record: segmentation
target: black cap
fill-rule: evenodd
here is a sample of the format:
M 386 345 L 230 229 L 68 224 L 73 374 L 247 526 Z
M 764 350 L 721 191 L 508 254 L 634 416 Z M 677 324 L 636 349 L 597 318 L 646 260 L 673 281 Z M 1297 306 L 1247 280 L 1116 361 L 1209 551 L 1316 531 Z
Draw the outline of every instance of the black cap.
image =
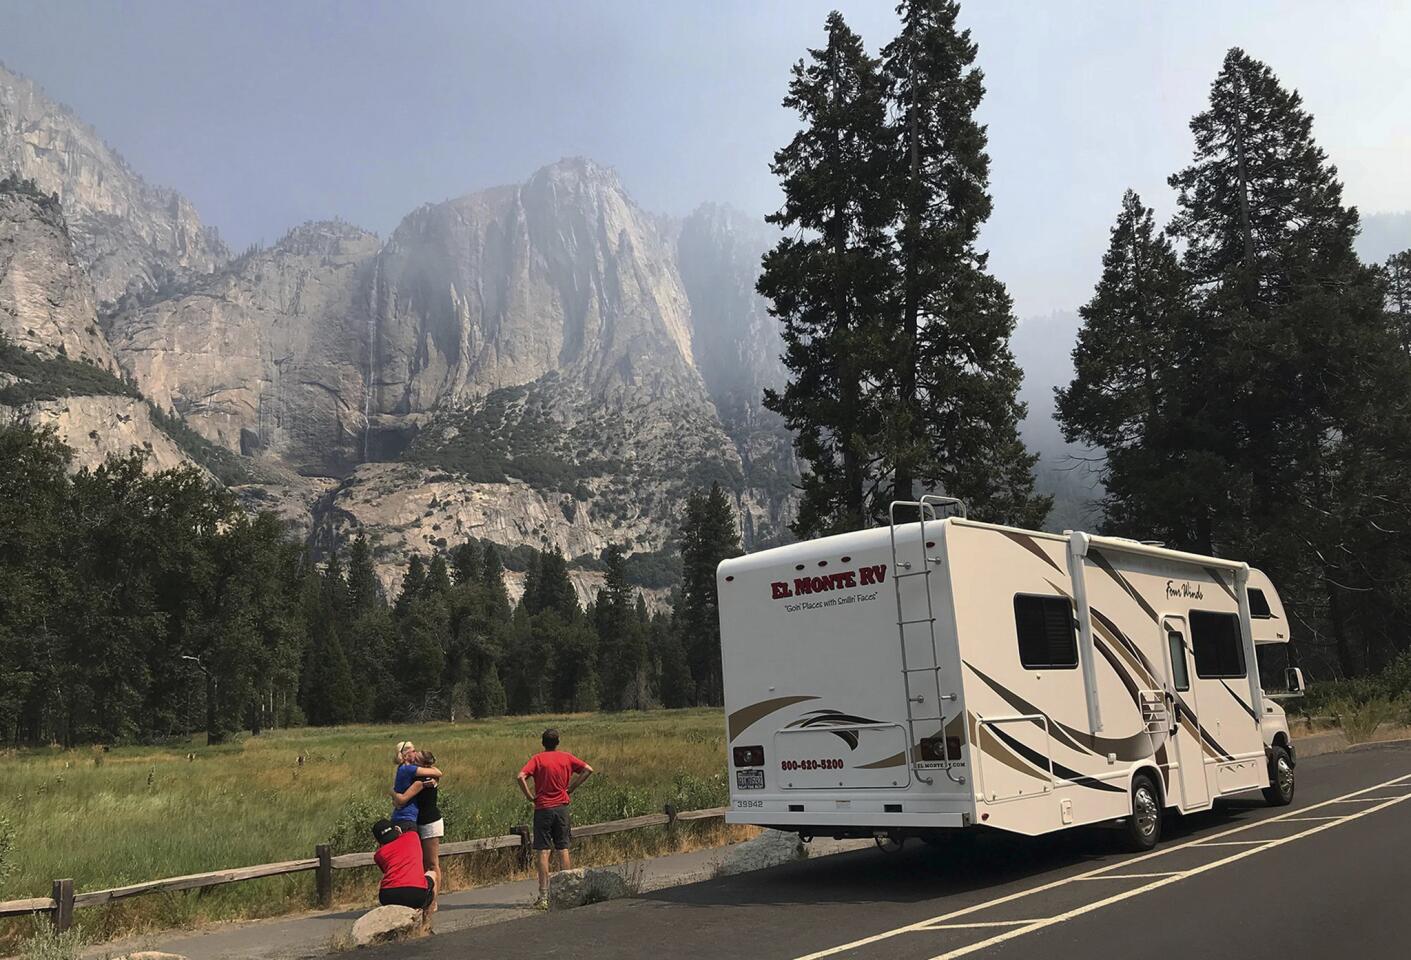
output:
M 373 836 L 379 844 L 384 844 L 394 839 L 402 833 L 401 828 L 386 819 L 382 819 L 373 824 L 372 829 Z

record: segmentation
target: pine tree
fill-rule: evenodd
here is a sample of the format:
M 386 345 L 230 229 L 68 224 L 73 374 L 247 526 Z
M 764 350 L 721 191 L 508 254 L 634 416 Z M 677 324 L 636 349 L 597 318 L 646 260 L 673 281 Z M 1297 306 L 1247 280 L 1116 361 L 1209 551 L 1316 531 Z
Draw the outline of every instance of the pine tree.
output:
M 695 490 L 688 496 L 680 538 L 683 573 L 680 600 L 676 608 L 681 637 L 696 686 L 696 700 L 701 704 L 718 705 L 723 702 L 719 624 L 719 605 L 716 569 L 722 560 L 741 553 L 733 506 L 717 483 L 707 495 Z
M 1393 329 L 1396 333 L 1403 349 L 1407 354 L 1411 356 L 1411 250 L 1406 250 L 1389 258 L 1384 266 L 1387 283 L 1386 310 Z
M 1170 229 L 1186 245 L 1182 264 L 1196 290 L 1197 318 L 1186 345 L 1193 357 L 1183 380 L 1188 401 L 1180 407 L 1203 455 L 1182 486 L 1203 491 L 1197 521 L 1205 527 L 1194 546 L 1248 558 L 1279 582 L 1296 621 L 1326 624 L 1345 672 L 1365 669 L 1371 658 L 1354 607 L 1385 611 L 1395 602 L 1384 581 L 1366 575 L 1365 557 L 1389 551 L 1378 518 L 1407 452 L 1400 427 L 1406 416 L 1404 354 L 1383 310 L 1384 286 L 1376 271 L 1361 265 L 1352 248 L 1359 222 L 1355 208 L 1344 206 L 1338 174 L 1311 136 L 1312 121 L 1297 93 L 1285 89 L 1266 65 L 1233 48 L 1211 88 L 1210 106 L 1191 121 L 1196 148 L 1192 164 L 1170 178 L 1180 204 Z M 1368 405 L 1368 385 L 1376 385 L 1378 403 Z
M 1026 451 L 1017 430 L 1026 408 L 1016 397 L 1022 375 L 1008 347 L 1015 320 L 1007 290 L 987 270 L 988 254 L 977 247 L 979 230 L 991 212 L 986 130 L 973 117 L 984 95 L 982 72 L 974 64 L 978 47 L 956 24 L 960 5 L 954 0 L 908 0 L 898 7 L 903 30 L 882 52 L 896 148 L 884 185 L 894 198 L 901 295 L 900 326 L 885 331 L 894 349 L 883 376 L 885 422 L 890 438 L 874 471 L 893 474 L 891 498 L 913 500 L 914 482 L 965 500 L 976 517 L 1014 525 L 1039 526 L 1047 514 L 1052 499 L 1033 495 L 1035 456 Z
M 566 620 L 574 619 L 581 614 L 576 592 L 568 575 L 566 562 L 561 552 L 556 548 L 549 551 L 535 552 L 526 580 L 525 592 L 521 600 L 532 615 L 551 609 L 555 611 Z
M 690 706 L 694 700 L 695 686 L 680 633 L 664 620 L 653 622 L 652 633 L 660 663 L 660 700 L 666 708 L 678 708 Z
M 606 568 L 604 586 L 598 591 L 595 604 L 595 627 L 598 639 L 599 655 L 598 659 L 601 700 L 606 709 L 642 709 L 648 706 L 648 663 L 645 633 L 638 624 L 635 599 L 626 578 L 625 556 L 619 545 L 611 544 L 604 552 L 603 558 Z
M 454 575 L 457 584 L 467 584 L 480 582 L 483 577 L 483 564 L 482 553 L 479 543 L 473 538 L 452 548 L 449 556 Z
M 481 580 L 489 592 L 491 606 L 496 616 L 503 621 L 508 621 L 510 614 L 510 605 L 503 577 L 503 566 L 496 545 L 486 542 L 483 547 L 482 556 Z
M 423 596 L 444 598 L 450 593 L 452 586 L 448 564 L 443 554 L 437 553 L 432 559 L 428 567 L 426 581 L 423 588 Z
M 306 669 L 307 678 L 304 710 L 309 723 L 316 725 L 335 725 L 351 722 L 356 716 L 356 698 L 351 670 L 332 623 L 325 619 L 310 625 L 310 646 Z
M 757 287 L 783 325 L 784 361 L 791 378 L 783 392 L 765 391 L 765 406 L 781 415 L 795 434 L 795 448 L 809 466 L 802 479 L 802 497 L 794 532 L 802 536 L 862 527 L 875 510 L 879 480 L 868 471 L 874 460 L 880 412 L 871 387 L 885 365 L 887 328 L 895 307 L 893 272 L 894 245 L 887 229 L 895 214 L 885 175 L 893 147 L 878 61 L 865 53 L 861 40 L 836 11 L 827 17 L 827 45 L 795 64 L 784 106 L 797 112 L 804 127 L 775 156 L 770 169 L 780 178 L 785 200 L 780 210 L 766 218 L 788 232 L 765 256 Z
M 420 555 L 413 555 L 410 559 L 407 570 L 404 575 L 399 594 L 394 607 L 398 619 L 404 618 L 409 607 L 414 600 L 424 595 L 427 581 L 425 563 Z
M 354 541 L 350 550 L 347 577 L 350 606 L 354 616 L 360 616 L 385 605 L 385 599 L 381 585 L 376 575 L 371 549 L 366 537 L 360 534 Z
M 1176 254 L 1135 191 L 1127 190 L 1103 260 L 1103 272 L 1092 299 L 1079 310 L 1082 323 L 1073 356 L 1076 376 L 1066 389 L 1058 389 L 1056 416 L 1069 443 L 1077 441 L 1105 450 L 1106 519 L 1112 530 L 1184 544 L 1197 541 L 1198 534 L 1189 521 L 1200 514 L 1201 489 L 1180 489 L 1202 454 L 1182 432 L 1186 420 L 1184 384 L 1192 362 L 1186 349 L 1193 320 L 1190 292 Z

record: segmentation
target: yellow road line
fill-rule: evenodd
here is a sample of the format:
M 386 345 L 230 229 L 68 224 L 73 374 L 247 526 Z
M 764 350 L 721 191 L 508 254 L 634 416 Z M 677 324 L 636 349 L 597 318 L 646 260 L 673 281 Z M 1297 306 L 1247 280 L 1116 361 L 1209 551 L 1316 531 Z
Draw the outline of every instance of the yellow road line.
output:
M 1057 888 L 1073 881 L 1087 879 L 1214 840 L 1293 817 L 1297 813 L 1305 813 L 1411 779 L 1411 775 L 1402 775 L 1386 781 L 1282 815 L 1260 819 L 1205 837 L 1172 846 L 1163 847 L 1073 876 L 1065 877 L 992 900 L 970 906 L 799 957 L 794 960 L 819 960 L 875 943 L 900 935 Z M 1320 830 L 1344 820 L 1363 815 L 1362 811 L 1312 829 Z M 1190 874 L 1184 871 L 1162 879 L 1159 883 L 1172 882 Z M 1259 851 L 1251 850 L 1214 863 L 1218 865 Z M 1307 834 L 1295 834 L 1290 840 Z

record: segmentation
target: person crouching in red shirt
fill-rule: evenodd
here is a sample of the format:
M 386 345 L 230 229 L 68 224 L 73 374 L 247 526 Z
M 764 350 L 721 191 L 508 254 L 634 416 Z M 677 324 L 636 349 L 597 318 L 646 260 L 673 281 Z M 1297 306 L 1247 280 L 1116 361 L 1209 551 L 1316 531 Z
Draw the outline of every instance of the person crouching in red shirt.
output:
M 378 897 L 381 905 L 398 905 L 420 910 L 429 915 L 429 910 L 435 899 L 434 872 L 424 869 L 422 847 L 419 834 L 414 825 L 408 830 L 383 818 L 373 825 L 372 832 L 379 846 L 373 859 L 383 874 Z

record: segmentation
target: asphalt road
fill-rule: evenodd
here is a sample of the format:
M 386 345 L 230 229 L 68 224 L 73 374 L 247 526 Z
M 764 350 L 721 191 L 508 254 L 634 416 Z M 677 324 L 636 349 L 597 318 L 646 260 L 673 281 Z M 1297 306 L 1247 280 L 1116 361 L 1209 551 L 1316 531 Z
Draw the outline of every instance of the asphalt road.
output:
M 1411 957 L 1411 746 L 1389 746 L 1313 758 L 1298 764 L 1298 797 L 1290 808 L 1268 808 L 1259 798 L 1224 801 L 1211 813 L 1167 820 L 1162 846 L 1145 856 L 1120 853 L 1110 830 L 1084 829 L 1033 841 L 994 835 L 945 849 L 910 844 L 899 853 L 865 850 L 657 892 L 636 898 L 518 920 L 371 951 L 385 960 L 436 960 L 463 956 L 534 960 L 557 958 L 824 960 L 946 960 L 961 956 L 997 958 L 1128 956 L 1142 960 L 1279 957 L 1283 960 L 1319 960 L 1346 955 L 1364 960 Z

